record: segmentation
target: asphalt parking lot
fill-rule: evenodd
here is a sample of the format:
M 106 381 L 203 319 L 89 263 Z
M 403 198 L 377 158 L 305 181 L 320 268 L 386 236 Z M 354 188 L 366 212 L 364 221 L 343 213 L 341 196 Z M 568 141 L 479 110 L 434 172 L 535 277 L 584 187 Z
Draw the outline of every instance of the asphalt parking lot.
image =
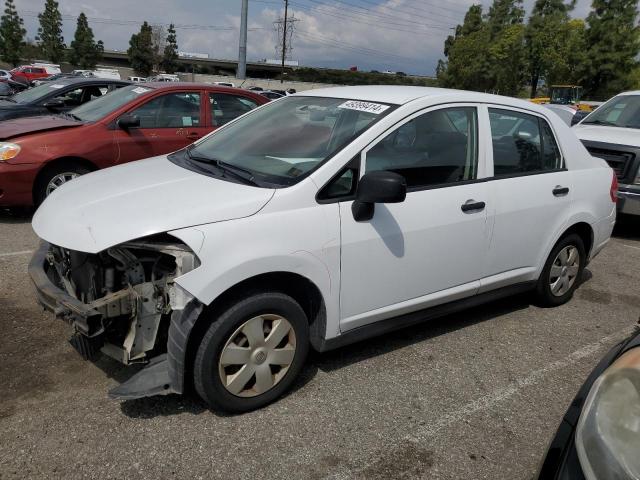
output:
M 557 309 L 541 309 L 530 305 L 526 295 L 509 299 L 325 354 L 313 354 L 291 394 L 262 410 L 239 416 L 228 416 L 209 411 L 194 397 L 158 397 L 120 403 L 107 399 L 105 392 L 130 375 L 127 369 L 105 358 L 94 364 L 83 361 L 67 342 L 69 328 L 36 306 L 27 275 L 27 262 L 38 241 L 30 228 L 29 217 L 0 213 L 0 478 L 234 478 L 377 479 L 400 478 L 460 479 L 531 479 L 565 410 L 589 371 L 609 348 L 632 332 L 640 316 L 640 223 L 631 222 L 618 226 L 612 243 L 589 265 L 583 284 L 572 301 Z

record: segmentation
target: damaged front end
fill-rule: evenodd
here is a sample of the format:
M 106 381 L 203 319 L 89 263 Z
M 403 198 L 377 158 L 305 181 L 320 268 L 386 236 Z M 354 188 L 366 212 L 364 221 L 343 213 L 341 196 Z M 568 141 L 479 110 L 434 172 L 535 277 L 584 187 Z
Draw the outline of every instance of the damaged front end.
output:
M 135 241 L 127 242 L 95 254 L 74 251 L 43 242 L 30 263 L 29 272 L 37 291 L 39 303 L 72 326 L 74 331 L 70 342 L 85 359 L 93 359 L 101 352 L 127 365 L 139 363 L 147 364 L 146 368 L 110 393 L 114 398 L 133 398 L 164 393 L 181 392 L 181 388 L 173 388 L 166 359 L 170 322 L 182 313 L 189 302 L 199 304 L 191 295 L 175 283 L 174 279 L 196 268 L 199 264 L 198 258 L 188 247 L 169 235 L 161 234 Z

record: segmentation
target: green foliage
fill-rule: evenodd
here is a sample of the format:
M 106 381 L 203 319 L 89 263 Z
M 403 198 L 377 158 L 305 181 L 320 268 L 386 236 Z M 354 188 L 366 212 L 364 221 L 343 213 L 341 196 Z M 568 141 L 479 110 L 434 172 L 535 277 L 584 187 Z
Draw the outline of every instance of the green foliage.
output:
M 591 12 L 587 18 L 586 42 L 588 46 L 588 53 L 584 67 L 584 81 L 585 93 L 592 98 L 604 100 L 620 92 L 631 88 L 633 81 L 633 73 L 638 67 L 637 57 L 640 50 L 639 37 L 639 28 L 636 24 L 637 14 L 637 0 L 593 0 Z
M 65 47 L 64 40 L 62 33 L 62 18 L 59 9 L 59 4 L 54 0 L 46 0 L 44 11 L 38 15 L 40 25 L 36 39 L 38 42 L 44 56 L 53 63 L 58 63 L 63 59 Z
M 472 5 L 465 16 L 464 22 L 456 28 L 456 33 L 445 41 L 445 55 L 449 61 L 439 63 L 437 71 L 438 78 L 444 86 L 468 90 L 491 91 L 507 95 L 518 94 L 526 64 L 523 49 L 524 27 L 522 23 L 524 15 L 520 0 L 495 0 L 487 15 L 483 17 L 481 5 Z
M 23 26 L 23 19 L 17 13 L 13 0 L 6 0 L 4 13 L 0 19 L 0 59 L 15 66 L 19 64 L 24 48 L 24 39 L 26 32 Z
M 573 3 L 566 4 L 561 0 L 536 0 L 527 28 L 525 38 L 529 67 L 529 79 L 531 86 L 531 96 L 535 97 L 539 79 L 544 78 L 549 85 L 558 81 L 562 83 L 571 83 L 571 79 L 562 79 L 562 75 L 567 71 L 568 52 L 567 51 L 569 30 L 568 26 L 569 12 L 573 7 Z
M 437 80 L 430 78 L 419 78 L 398 74 L 394 75 L 377 72 L 355 72 L 343 70 L 306 68 L 297 68 L 286 75 L 286 79 L 292 81 L 299 81 L 345 85 L 402 85 L 425 86 L 437 86 Z
M 142 25 L 139 33 L 131 35 L 130 46 L 127 52 L 131 65 L 137 75 L 148 76 L 152 73 L 154 61 L 154 53 L 152 37 L 152 27 L 145 21 Z
M 178 68 L 178 59 L 179 59 L 176 33 L 174 25 L 172 23 L 168 29 L 168 33 L 166 39 L 166 47 L 165 45 L 162 64 L 163 68 L 166 73 L 172 74 L 176 72 Z
M 92 29 L 89 27 L 87 17 L 81 12 L 77 20 L 77 25 L 74 38 L 70 45 L 69 60 L 70 63 L 83 69 L 94 69 L 103 52 L 103 47 L 102 42 L 95 43 Z

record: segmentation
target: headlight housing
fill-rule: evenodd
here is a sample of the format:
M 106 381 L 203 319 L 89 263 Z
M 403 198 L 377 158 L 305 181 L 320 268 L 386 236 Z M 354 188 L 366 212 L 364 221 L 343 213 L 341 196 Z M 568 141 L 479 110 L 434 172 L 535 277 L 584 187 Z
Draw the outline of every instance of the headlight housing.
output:
M 21 149 L 20 145 L 13 143 L 4 142 L 0 142 L 0 161 L 4 161 L 12 159 L 18 155 Z
M 586 400 L 576 431 L 576 447 L 581 466 L 587 480 L 633 480 L 640 479 L 640 346 L 630 350 L 617 359 L 595 382 Z

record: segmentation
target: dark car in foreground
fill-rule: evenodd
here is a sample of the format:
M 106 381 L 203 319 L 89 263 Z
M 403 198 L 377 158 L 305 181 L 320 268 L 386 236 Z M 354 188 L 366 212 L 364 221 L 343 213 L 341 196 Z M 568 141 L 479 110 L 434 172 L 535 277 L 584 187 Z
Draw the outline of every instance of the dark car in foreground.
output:
M 634 480 L 640 478 L 640 327 L 632 337 L 615 346 L 600 362 L 583 385 L 567 411 L 550 445 L 539 472 L 538 480 Z
M 100 97 L 116 89 L 131 84 L 127 81 L 104 79 L 96 79 L 77 77 L 73 78 L 63 78 L 28 89 L 9 97 L 0 100 L 0 120 L 5 120 L 54 113 L 64 113 L 87 102 Z
M 0 207 L 17 207 L 38 205 L 56 188 L 78 176 L 95 170 L 176 151 L 186 146 L 217 128 L 260 105 L 267 103 L 268 99 L 257 94 L 238 89 L 195 83 L 164 82 L 129 85 L 87 103 L 63 115 L 47 115 L 23 118 L 0 122 Z

